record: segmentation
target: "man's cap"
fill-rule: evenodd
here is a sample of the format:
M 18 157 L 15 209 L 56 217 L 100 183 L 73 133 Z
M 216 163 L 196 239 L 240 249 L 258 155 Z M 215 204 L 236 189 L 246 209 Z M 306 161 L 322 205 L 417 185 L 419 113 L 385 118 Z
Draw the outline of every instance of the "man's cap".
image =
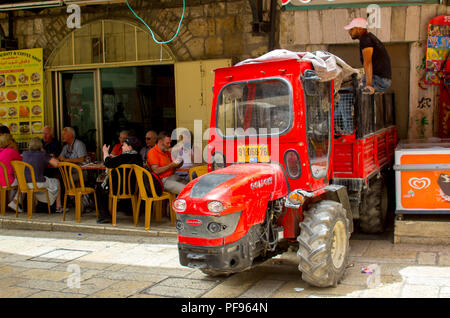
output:
M 345 30 L 349 30 L 356 27 L 367 29 L 367 24 L 368 26 L 367 20 L 363 18 L 354 18 L 349 24 L 344 27 Z

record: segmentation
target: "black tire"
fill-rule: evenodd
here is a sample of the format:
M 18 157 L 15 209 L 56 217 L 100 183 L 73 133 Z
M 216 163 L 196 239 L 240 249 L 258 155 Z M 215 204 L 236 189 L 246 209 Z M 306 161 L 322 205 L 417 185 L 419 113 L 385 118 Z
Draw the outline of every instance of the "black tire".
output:
M 364 193 L 361 205 L 360 214 L 359 225 L 361 230 L 365 233 L 369 233 L 371 234 L 384 232 L 386 225 L 386 219 L 388 207 L 388 193 L 386 185 L 384 179 L 380 178 Z
M 234 273 L 229 272 L 225 272 L 216 270 L 208 269 L 200 269 L 203 273 L 211 277 L 227 277 L 233 274 Z
M 301 232 L 297 239 L 299 242 L 299 248 L 297 253 L 300 259 L 299 264 L 299 269 L 302 273 L 302 279 L 311 285 L 319 287 L 327 287 L 332 286 L 336 287 L 338 283 L 342 278 L 344 274 L 348 259 L 350 234 L 349 229 L 349 221 L 346 216 L 346 212 L 343 206 L 339 202 L 325 200 L 311 206 L 308 210 L 304 212 L 304 220 L 300 224 Z

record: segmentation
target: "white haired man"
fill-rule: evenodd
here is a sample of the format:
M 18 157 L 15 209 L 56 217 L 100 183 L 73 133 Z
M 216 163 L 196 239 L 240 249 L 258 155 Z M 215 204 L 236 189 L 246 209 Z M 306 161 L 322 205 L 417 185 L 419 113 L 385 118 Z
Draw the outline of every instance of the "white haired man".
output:
M 76 138 L 75 132 L 72 127 L 64 127 L 62 133 L 62 140 L 65 144 L 58 158 L 59 161 L 68 162 L 79 164 L 86 160 L 87 152 L 86 147 L 84 143 Z

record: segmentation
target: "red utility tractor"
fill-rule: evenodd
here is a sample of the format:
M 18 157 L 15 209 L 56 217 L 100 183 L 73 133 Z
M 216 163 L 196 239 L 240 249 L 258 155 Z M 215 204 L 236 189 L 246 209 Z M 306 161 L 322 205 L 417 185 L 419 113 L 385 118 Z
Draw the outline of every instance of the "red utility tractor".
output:
M 179 258 L 182 265 L 199 269 L 209 275 L 229 274 L 245 270 L 273 256 L 284 252 L 293 244 L 298 245 L 299 267 L 303 280 L 315 286 L 336 286 L 343 276 L 347 264 L 350 237 L 354 223 L 368 232 L 383 231 L 386 216 L 388 191 L 385 173 L 391 168 L 397 135 L 393 120 L 393 100 L 390 94 L 361 95 L 355 76 L 350 81 L 350 88 L 341 89 L 339 102 L 334 102 L 334 81 L 321 81 L 310 62 L 300 58 L 276 59 L 215 70 L 215 80 L 210 135 L 208 146 L 208 173 L 191 181 L 173 203 L 177 216 Z

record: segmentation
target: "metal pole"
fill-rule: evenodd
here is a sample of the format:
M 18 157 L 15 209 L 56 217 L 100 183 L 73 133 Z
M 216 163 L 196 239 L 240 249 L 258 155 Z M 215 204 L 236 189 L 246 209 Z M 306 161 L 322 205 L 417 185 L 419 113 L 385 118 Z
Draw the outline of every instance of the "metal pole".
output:
M 12 12 L 8 12 L 8 39 L 13 39 L 14 37 L 14 13 Z
M 271 51 L 275 48 L 275 38 L 276 18 L 276 14 L 277 0 L 271 0 L 270 7 L 270 25 L 269 44 L 268 48 L 270 52 Z

